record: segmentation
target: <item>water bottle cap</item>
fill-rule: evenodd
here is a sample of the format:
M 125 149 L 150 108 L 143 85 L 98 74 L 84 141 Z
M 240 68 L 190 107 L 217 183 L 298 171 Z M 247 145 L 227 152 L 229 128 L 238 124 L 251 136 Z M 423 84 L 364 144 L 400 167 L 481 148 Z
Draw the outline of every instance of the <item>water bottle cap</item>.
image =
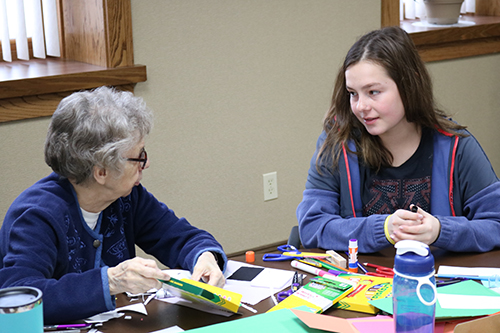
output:
M 404 240 L 395 244 L 395 247 L 397 251 L 396 254 L 401 255 L 411 251 L 421 256 L 427 256 L 429 253 L 429 247 L 425 244 L 421 242 L 413 240 Z
M 398 272 L 405 274 L 411 274 L 424 275 L 434 271 L 434 259 L 427 245 L 421 242 L 410 240 L 404 240 L 395 244 L 396 252 L 394 267 Z

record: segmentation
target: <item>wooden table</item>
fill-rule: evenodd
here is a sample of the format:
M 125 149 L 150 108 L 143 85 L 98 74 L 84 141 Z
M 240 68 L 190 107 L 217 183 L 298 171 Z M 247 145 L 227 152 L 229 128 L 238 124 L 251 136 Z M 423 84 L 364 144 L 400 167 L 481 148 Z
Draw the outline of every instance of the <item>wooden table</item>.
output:
M 147 316 L 131 312 L 126 312 L 126 316 L 131 316 L 131 319 L 118 318 L 105 323 L 99 330 L 103 332 L 118 333 L 146 333 L 177 325 L 185 330 L 250 316 L 255 314 L 243 308 L 240 308 L 241 315 L 234 315 L 229 318 L 210 314 L 182 306 L 173 305 L 153 299 L 146 307 L 148 312 Z M 500 249 L 486 253 L 455 253 L 433 248 L 432 252 L 436 263 L 436 271 L 442 265 L 473 267 L 500 267 Z M 373 254 L 359 254 L 358 259 L 360 263 L 368 262 L 392 268 L 394 260 L 395 249 L 391 247 Z M 256 265 L 291 270 L 290 261 L 274 262 L 262 262 L 262 255 L 267 252 L 263 250 L 256 252 Z M 346 318 L 371 316 L 368 314 L 338 309 L 328 309 L 325 314 Z M 260 313 L 265 312 L 275 304 L 268 298 L 253 306 Z M 117 300 L 117 307 L 131 304 L 129 299 L 124 295 L 120 295 Z M 229 258 L 238 261 L 244 261 L 246 257 L 242 255 Z M 373 271 L 370 267 L 366 269 Z

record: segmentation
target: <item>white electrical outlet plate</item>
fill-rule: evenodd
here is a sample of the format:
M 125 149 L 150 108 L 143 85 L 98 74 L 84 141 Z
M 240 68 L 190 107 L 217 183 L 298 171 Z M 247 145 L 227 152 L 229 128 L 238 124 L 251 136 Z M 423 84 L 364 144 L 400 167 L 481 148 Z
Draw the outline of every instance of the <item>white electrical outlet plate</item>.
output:
M 277 172 L 273 172 L 264 174 L 263 175 L 264 199 L 264 201 L 275 199 L 278 197 Z

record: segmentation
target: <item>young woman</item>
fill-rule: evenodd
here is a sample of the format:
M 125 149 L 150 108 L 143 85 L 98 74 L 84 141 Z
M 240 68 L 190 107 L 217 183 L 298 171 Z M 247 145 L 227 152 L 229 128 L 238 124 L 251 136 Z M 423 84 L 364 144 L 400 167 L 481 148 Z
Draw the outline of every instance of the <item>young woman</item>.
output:
M 388 27 L 365 34 L 351 47 L 337 76 L 331 107 L 324 120 L 324 129 L 318 140 L 316 152 L 312 158 L 302 202 L 298 205 L 297 212 L 301 240 L 305 247 L 347 250 L 350 238 L 357 238 L 360 252 L 374 252 L 405 239 L 413 239 L 451 251 L 487 251 L 500 246 L 500 183 L 487 157 L 476 139 L 462 126 L 454 122 L 435 106 L 431 79 L 410 37 L 400 27 Z

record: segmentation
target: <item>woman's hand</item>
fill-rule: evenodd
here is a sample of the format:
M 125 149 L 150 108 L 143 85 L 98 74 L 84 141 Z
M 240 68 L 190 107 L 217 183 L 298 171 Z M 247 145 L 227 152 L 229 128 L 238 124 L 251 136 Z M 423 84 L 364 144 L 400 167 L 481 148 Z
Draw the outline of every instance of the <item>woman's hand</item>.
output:
M 161 289 L 162 283 L 157 279 L 169 280 L 170 276 L 160 270 L 154 260 L 135 257 L 135 258 L 127 260 L 114 267 L 108 268 L 108 277 L 110 294 L 114 295 L 125 292 L 129 292 L 134 294 L 143 293 L 154 288 Z
M 209 252 L 204 252 L 199 256 L 193 271 L 191 278 L 193 280 L 198 281 L 201 279 L 205 282 L 211 285 L 217 286 L 222 288 L 225 283 L 225 279 L 222 272 L 219 267 L 217 263 L 216 259 L 213 253 Z
M 387 225 L 390 236 L 395 242 L 402 240 L 416 240 L 429 245 L 436 241 L 440 233 L 441 224 L 438 219 L 420 208 L 418 208 L 417 213 L 402 209 L 397 210 L 394 214 L 389 217 L 388 225 Z

